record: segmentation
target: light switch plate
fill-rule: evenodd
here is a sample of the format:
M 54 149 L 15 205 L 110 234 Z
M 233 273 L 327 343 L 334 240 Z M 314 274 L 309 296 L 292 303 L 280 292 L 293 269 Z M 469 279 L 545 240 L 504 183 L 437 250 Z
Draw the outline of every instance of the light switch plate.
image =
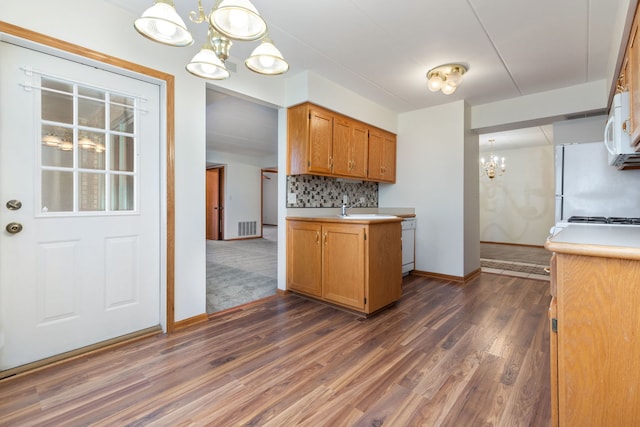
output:
M 288 193 L 287 199 L 287 203 L 290 204 L 296 204 L 297 200 L 297 196 L 296 193 Z

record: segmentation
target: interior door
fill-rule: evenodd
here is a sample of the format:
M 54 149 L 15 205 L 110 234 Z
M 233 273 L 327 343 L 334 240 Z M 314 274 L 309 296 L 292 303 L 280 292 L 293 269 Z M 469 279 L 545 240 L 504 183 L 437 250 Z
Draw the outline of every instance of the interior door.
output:
M 160 321 L 160 157 L 159 86 L 3 42 L 0 46 L 0 223 L 0 369 L 5 370 L 157 325 Z
M 220 194 L 220 169 L 216 168 L 212 169 L 207 169 L 206 174 L 206 240 L 219 240 L 220 234 L 220 219 L 221 215 Z

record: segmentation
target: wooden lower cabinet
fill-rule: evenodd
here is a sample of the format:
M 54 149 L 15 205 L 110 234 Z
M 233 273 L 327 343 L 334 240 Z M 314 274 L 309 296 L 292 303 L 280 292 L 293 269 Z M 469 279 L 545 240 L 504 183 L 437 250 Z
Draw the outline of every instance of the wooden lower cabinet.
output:
M 552 260 L 552 299 L 550 308 L 551 330 L 550 352 L 551 356 L 551 370 L 552 426 L 640 426 L 640 260 L 592 256 L 556 252 Z
M 288 289 L 296 290 L 309 295 L 318 297 L 322 297 L 322 254 L 321 237 L 322 229 L 321 225 L 308 222 L 287 222 L 287 285 Z
M 304 220 L 287 220 L 287 289 L 296 292 L 367 314 L 372 313 L 400 299 L 402 278 L 401 265 L 401 226 L 399 221 L 379 223 L 363 224 L 336 222 L 320 222 Z

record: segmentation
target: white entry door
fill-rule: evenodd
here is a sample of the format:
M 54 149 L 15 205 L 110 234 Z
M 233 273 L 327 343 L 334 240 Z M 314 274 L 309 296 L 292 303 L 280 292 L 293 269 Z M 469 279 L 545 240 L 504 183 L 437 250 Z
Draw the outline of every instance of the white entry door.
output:
M 5 370 L 160 324 L 160 187 L 159 86 L 0 41 L 0 370 Z

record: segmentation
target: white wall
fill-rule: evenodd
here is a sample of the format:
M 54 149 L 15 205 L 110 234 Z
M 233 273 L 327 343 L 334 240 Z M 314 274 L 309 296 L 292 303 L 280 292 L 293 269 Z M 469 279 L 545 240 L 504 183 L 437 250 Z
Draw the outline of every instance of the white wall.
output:
M 475 262 L 475 267 L 465 266 L 465 233 L 468 228 L 472 237 L 477 235 L 477 218 L 465 221 L 465 204 L 477 203 L 477 195 L 469 194 L 469 200 L 465 200 L 465 116 L 467 108 L 462 100 L 450 104 L 399 114 L 397 153 L 397 180 L 395 185 L 380 184 L 379 203 L 381 207 L 414 207 L 417 219 L 416 236 L 416 270 L 460 277 L 479 267 L 479 256 Z
M 491 181 L 484 175 L 480 181 L 480 241 L 536 245 L 543 246 L 554 222 L 555 211 L 554 166 L 554 149 L 552 145 L 496 150 L 495 154 L 506 158 L 507 172 Z M 482 155 L 488 158 L 488 152 L 483 151 Z
M 287 82 L 287 107 L 309 101 L 321 106 L 394 133 L 397 133 L 397 114 L 392 111 L 369 100 L 314 73 L 306 71 L 290 78 Z

